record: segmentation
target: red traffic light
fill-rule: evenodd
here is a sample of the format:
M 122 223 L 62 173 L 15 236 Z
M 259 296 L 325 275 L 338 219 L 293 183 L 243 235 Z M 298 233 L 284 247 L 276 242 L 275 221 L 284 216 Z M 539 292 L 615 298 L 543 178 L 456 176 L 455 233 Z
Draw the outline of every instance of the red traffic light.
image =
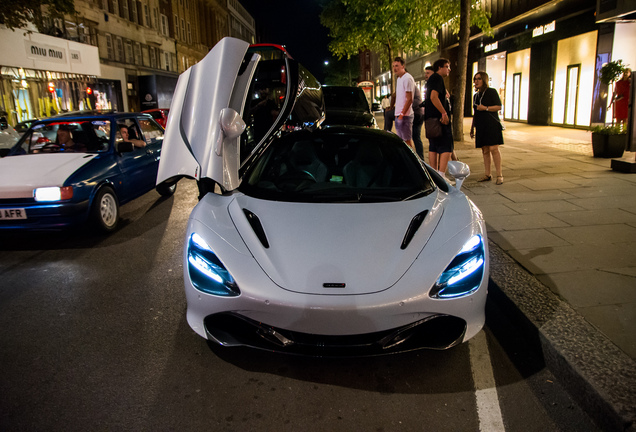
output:
M 86 89 L 86 93 L 87 95 L 91 95 L 93 92 L 92 88 L 91 87 L 87 87 Z
M 49 82 L 48 85 L 48 90 L 50 93 L 54 93 L 55 91 L 55 84 L 53 82 Z

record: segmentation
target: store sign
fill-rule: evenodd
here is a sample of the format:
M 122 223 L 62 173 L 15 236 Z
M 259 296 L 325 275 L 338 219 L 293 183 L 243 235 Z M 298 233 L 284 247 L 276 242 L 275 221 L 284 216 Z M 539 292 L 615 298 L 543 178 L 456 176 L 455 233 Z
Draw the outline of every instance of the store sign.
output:
M 532 36 L 535 37 L 551 32 L 555 30 L 556 24 L 554 20 L 550 23 L 542 26 L 536 27 L 533 31 Z
M 70 50 L 70 61 L 73 63 L 81 63 L 81 55 L 80 51 L 74 50 Z
M 66 49 L 59 47 L 25 40 L 26 54 L 28 58 L 43 61 L 59 63 L 67 63 Z
M 489 52 L 498 49 L 498 41 L 496 41 L 492 43 L 485 46 L 484 51 L 485 52 Z

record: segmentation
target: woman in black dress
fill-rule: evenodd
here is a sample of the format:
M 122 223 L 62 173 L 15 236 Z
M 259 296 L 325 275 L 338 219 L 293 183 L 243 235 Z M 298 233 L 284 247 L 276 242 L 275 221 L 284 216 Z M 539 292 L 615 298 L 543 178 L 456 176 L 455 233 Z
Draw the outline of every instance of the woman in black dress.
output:
M 477 181 L 489 181 L 492 179 L 491 170 L 491 160 L 494 161 L 495 167 L 497 173 L 496 184 L 503 184 L 503 177 L 501 159 L 501 155 L 499 149 L 499 145 L 503 145 L 502 125 L 499 119 L 498 111 L 501 109 L 501 100 L 496 90 L 488 86 L 489 77 L 486 72 L 480 71 L 475 74 L 474 79 L 474 84 L 477 91 L 473 99 L 474 116 L 470 131 L 471 138 L 475 138 L 476 147 L 481 148 L 484 160 L 485 170 L 485 175 Z

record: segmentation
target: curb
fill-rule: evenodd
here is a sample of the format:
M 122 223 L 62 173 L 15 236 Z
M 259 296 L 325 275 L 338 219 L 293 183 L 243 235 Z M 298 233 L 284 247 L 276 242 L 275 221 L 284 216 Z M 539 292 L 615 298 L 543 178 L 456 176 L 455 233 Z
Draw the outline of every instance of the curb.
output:
M 636 432 L 636 362 L 623 352 L 598 330 L 494 243 L 489 240 L 490 256 L 490 274 L 489 295 L 523 328 L 539 339 L 546 365 L 573 398 L 603 430 Z

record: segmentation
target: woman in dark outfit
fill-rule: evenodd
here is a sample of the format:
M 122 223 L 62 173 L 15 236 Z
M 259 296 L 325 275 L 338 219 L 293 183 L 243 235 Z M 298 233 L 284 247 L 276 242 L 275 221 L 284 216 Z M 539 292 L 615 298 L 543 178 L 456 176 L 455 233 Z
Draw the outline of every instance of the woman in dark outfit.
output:
M 501 155 L 499 149 L 499 145 L 503 145 L 503 141 L 502 126 L 499 119 L 498 112 L 501 108 L 501 100 L 496 90 L 488 86 L 489 77 L 486 72 L 480 71 L 475 74 L 474 79 L 474 84 L 477 91 L 473 99 L 474 116 L 470 131 L 471 138 L 475 138 L 476 147 L 481 148 L 484 160 L 485 170 L 485 175 L 477 181 L 489 181 L 492 179 L 491 170 L 491 160 L 494 161 L 495 167 L 497 173 L 496 184 L 503 184 L 503 177 L 501 159 Z

